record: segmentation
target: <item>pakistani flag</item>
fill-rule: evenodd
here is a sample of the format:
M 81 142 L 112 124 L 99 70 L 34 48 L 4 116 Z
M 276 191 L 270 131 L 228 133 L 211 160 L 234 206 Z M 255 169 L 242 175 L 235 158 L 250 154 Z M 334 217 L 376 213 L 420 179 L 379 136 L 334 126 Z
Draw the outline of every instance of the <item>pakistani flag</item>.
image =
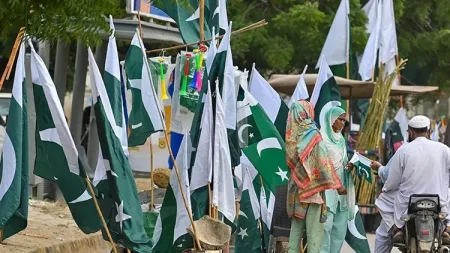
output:
M 363 177 L 370 183 L 372 183 L 372 173 L 371 168 L 370 166 L 372 161 L 366 157 L 362 155 L 357 152 L 355 152 L 353 156 L 349 162 L 353 164 L 357 169 L 357 172 L 358 176 L 362 176 Z
M 243 152 L 251 163 L 257 170 L 267 184 L 270 191 L 275 192 L 277 186 L 286 184 L 288 183 L 289 173 L 285 158 L 285 144 L 277 129 L 268 116 L 264 111 L 262 107 L 250 93 L 241 88 L 239 98 L 243 100 L 238 102 L 238 131 L 240 144 Z
M 370 248 L 366 235 L 361 215 L 358 206 L 356 206 L 355 209 L 355 218 L 352 220 L 348 221 L 348 227 L 345 239 L 348 245 L 357 253 L 365 253 L 370 252 Z
M 260 208 L 257 195 L 253 186 L 252 182 L 252 178 L 247 168 L 243 172 L 243 189 L 240 204 L 239 216 L 237 224 L 237 231 L 235 245 L 235 253 L 257 253 L 261 252 L 262 242 L 259 219 L 260 217 Z
M 271 229 L 272 217 L 274 211 L 275 201 L 275 195 L 271 192 L 269 191 L 270 196 L 268 199 L 266 196 L 267 189 L 263 186 L 261 187 L 260 196 L 261 220 L 262 222 L 263 231 L 263 235 L 264 245 L 266 249 L 269 248 L 269 241 L 271 233 Z
M 264 110 L 271 122 L 275 125 L 284 141 L 285 136 L 287 117 L 288 116 L 289 108 L 279 95 L 270 85 L 260 74 L 253 66 L 249 84 L 249 89 L 251 94 L 256 100 Z
M 44 62 L 36 52 L 30 41 L 31 53 L 31 74 L 36 112 L 36 158 L 34 172 L 35 174 L 48 180 L 55 181 L 64 197 L 75 221 L 80 229 L 85 233 L 93 233 L 99 231 L 102 225 L 91 195 L 87 188 L 86 179 L 86 174 L 82 164 L 79 159 L 78 152 L 73 140 L 54 84 Z M 107 200 L 102 198 L 102 202 L 112 204 Z
M 309 94 L 307 88 L 305 80 L 305 74 L 308 66 L 306 65 L 302 73 L 295 89 L 293 95 L 292 95 L 288 105 L 289 107 L 290 108 L 293 103 L 300 100 L 305 100 L 309 98 Z
M 216 93 L 216 101 L 214 129 L 213 165 L 213 180 L 212 205 L 217 207 L 219 212 L 221 212 L 228 221 L 233 222 L 235 219 L 236 214 L 235 199 L 235 195 L 233 190 L 234 186 L 231 164 L 230 153 L 228 146 L 228 141 L 226 119 L 228 116 L 225 109 L 225 104 L 221 97 L 220 93 Z M 216 90 L 219 90 L 218 84 L 216 81 Z
M 341 106 L 341 96 L 336 82 L 332 72 L 327 63 L 325 56 L 322 56 L 320 60 L 320 68 L 318 76 L 310 101 L 314 106 L 316 121 L 320 125 L 324 124 L 325 120 L 325 114 L 328 109 L 334 106 Z
M 212 183 L 213 154 L 214 132 L 214 123 L 211 90 L 208 83 L 208 90 L 206 96 L 206 100 L 204 104 L 200 128 L 200 135 L 194 163 L 191 173 L 191 195 L 194 218 L 199 219 L 205 215 L 210 203 L 209 202 L 208 183 Z
M 156 225 L 153 237 L 154 245 L 152 252 L 157 253 L 169 253 L 182 252 L 186 249 L 194 247 L 192 237 L 188 234 L 186 229 L 191 225 L 188 213 L 185 207 L 178 179 L 175 170 L 172 170 L 170 178 L 170 183 L 167 189 Z M 190 192 L 189 186 L 188 171 L 190 160 L 192 146 L 191 145 L 189 135 L 185 134 L 178 154 L 176 159 L 182 183 L 182 185 L 185 195 Z M 187 202 L 190 210 L 190 202 L 188 197 Z
M 88 49 L 89 57 L 91 82 L 92 86 L 94 107 L 102 156 L 105 168 L 106 175 L 102 176 L 107 180 L 110 187 L 110 196 L 115 203 L 110 208 L 110 212 L 104 214 L 109 218 L 108 227 L 115 242 L 123 244 L 127 248 L 137 252 L 151 252 L 152 241 L 147 237 L 144 227 L 142 211 L 133 174 L 121 144 L 120 138 L 122 134 L 120 127 L 116 124 L 112 107 L 104 84 L 92 53 L 91 48 Z
M 200 12 L 198 2 L 197 0 L 190 0 L 186 1 L 180 0 L 170 0 L 166 1 L 158 1 L 155 3 L 157 7 L 161 9 L 171 17 L 177 24 L 183 40 L 186 44 L 198 42 L 200 39 L 200 22 L 199 24 L 200 16 Z M 205 0 L 205 10 L 204 14 L 206 18 L 212 16 L 217 10 L 217 4 L 211 3 L 211 7 L 209 2 L 215 1 L 213 0 Z M 204 26 L 204 30 L 205 40 L 211 39 L 211 34 L 207 19 L 205 19 Z M 215 8 L 211 10 L 210 8 Z
M 236 105 L 237 101 L 237 88 L 234 77 L 234 69 L 230 42 L 231 34 L 232 22 L 230 22 L 226 33 L 221 42 L 213 61 L 211 68 L 211 72 L 208 72 L 209 78 L 212 85 L 211 86 L 216 92 L 219 91 L 223 99 L 224 106 L 226 117 L 224 122 L 227 129 L 228 143 L 231 156 L 231 165 L 236 166 L 240 163 L 239 158 L 241 154 L 236 128 L 237 122 L 237 109 Z M 219 84 L 217 90 L 213 86 L 218 78 Z
M 143 145 L 151 134 L 155 132 L 165 130 L 165 126 L 162 119 L 161 121 L 162 113 L 159 104 L 150 72 L 148 63 L 143 45 L 138 33 L 136 32 L 126 56 L 125 63 L 125 67 L 128 85 L 132 92 L 133 99 L 131 112 L 129 116 L 129 123 L 130 133 L 128 141 L 129 146 L 131 147 Z
M 349 0 L 341 0 L 340 4 L 336 13 L 320 55 L 320 57 L 325 56 L 330 66 L 341 65 L 345 66 L 346 63 L 349 62 L 350 49 L 349 45 L 350 39 L 350 24 L 349 19 L 350 7 Z M 320 59 L 316 66 L 316 69 L 320 67 L 321 61 Z
M 27 104 L 25 74 L 25 46 L 22 41 L 20 48 L 16 65 L 15 75 L 10 106 L 5 138 L 4 139 L 3 150 L 0 165 L 0 240 L 8 238 L 19 232 L 27 227 L 28 207 L 28 141 Z
M 394 150 L 397 150 L 403 143 L 407 142 L 408 138 L 408 124 L 409 120 L 404 109 L 400 108 L 395 117 L 389 128 L 392 132 L 393 137 L 394 141 Z
M 125 119 L 125 113 L 123 105 L 122 97 L 121 82 L 121 76 L 119 59 L 117 47 L 115 38 L 114 33 L 115 33 L 115 29 L 112 16 L 110 16 L 110 28 L 112 32 L 111 37 L 110 35 L 107 51 L 105 62 L 105 66 L 104 79 L 105 86 L 112 109 L 114 116 L 115 121 L 117 126 L 121 128 L 121 133 L 120 140 L 122 145 L 122 149 L 128 157 L 128 134 L 127 125 Z

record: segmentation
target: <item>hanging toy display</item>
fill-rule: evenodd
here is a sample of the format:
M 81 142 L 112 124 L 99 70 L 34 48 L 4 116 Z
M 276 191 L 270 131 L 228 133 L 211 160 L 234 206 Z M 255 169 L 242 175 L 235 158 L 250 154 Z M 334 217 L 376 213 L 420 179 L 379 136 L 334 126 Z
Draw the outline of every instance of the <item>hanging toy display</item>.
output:
M 159 67 L 161 86 L 161 98 L 164 100 L 169 99 L 168 95 L 167 97 L 167 92 L 165 80 L 164 75 L 164 62 L 165 62 L 163 57 L 159 57 L 158 59 L 159 63 Z
M 186 53 L 186 57 L 184 73 L 183 77 L 182 86 L 180 91 L 180 95 L 182 96 L 186 96 L 187 94 L 187 84 L 189 73 L 189 63 L 191 55 L 191 53 Z
M 198 77 L 197 78 L 197 91 L 200 92 L 202 88 L 202 76 L 201 72 L 203 63 L 204 55 L 204 54 L 207 50 L 207 48 L 206 46 L 201 44 L 199 47 L 200 52 L 199 57 L 199 62 L 198 66 L 199 66 L 197 73 Z
M 200 69 L 201 68 L 199 64 L 200 64 L 199 59 L 200 56 L 199 51 L 198 49 L 194 49 L 193 52 L 195 56 L 195 71 L 189 87 L 193 89 L 197 89 L 197 79 L 202 78 L 198 76 Z

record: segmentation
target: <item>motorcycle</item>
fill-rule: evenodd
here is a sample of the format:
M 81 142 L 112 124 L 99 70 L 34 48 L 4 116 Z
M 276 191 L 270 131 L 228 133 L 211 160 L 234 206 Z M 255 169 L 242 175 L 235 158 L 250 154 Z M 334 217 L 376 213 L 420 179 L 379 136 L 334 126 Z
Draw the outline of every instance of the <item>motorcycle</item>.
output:
M 442 244 L 442 234 L 445 228 L 444 221 L 447 214 L 445 213 L 441 213 L 441 208 L 439 199 L 439 195 L 429 194 L 414 194 L 410 196 L 407 213 L 401 217 L 401 220 L 405 222 L 404 238 L 404 243 L 394 243 L 394 246 L 404 253 L 428 252 L 433 253 L 450 253 L 450 249 Z

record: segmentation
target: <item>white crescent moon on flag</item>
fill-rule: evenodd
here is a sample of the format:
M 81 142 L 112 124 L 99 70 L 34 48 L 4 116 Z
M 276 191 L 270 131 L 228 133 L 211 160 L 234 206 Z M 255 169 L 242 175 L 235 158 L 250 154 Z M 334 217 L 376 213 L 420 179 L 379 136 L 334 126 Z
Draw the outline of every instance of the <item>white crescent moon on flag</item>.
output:
M 245 129 L 249 127 L 251 127 L 251 125 L 249 124 L 245 124 L 241 126 L 238 131 L 238 137 L 240 142 L 245 143 L 243 139 L 242 134 Z
M 365 178 L 369 178 L 369 173 L 365 170 L 359 168 L 359 172 L 362 173 L 360 172 L 364 173 Z
M 11 140 L 8 134 L 6 134 L 5 137 L 4 141 L 4 145 L 2 157 L 3 163 L 3 175 L 0 181 L 0 200 L 2 200 L 4 196 L 13 183 L 15 174 L 16 172 L 17 160 L 15 151 Z
M 281 150 L 282 148 L 277 138 L 273 137 L 269 138 L 267 138 L 260 141 L 257 145 L 257 151 L 259 156 L 261 157 L 261 154 L 262 150 L 268 149 L 270 148 L 279 149 Z
M 200 18 L 200 11 L 198 7 L 195 12 L 187 19 L 185 20 L 188 21 L 193 21 Z
M 248 219 L 247 215 L 241 210 L 239 212 L 239 216 L 242 216 Z
M 356 218 L 352 219 L 353 220 L 348 221 L 348 229 L 351 234 L 356 238 L 362 240 L 366 240 L 367 238 L 359 233 L 358 229 L 356 228 L 355 221 Z M 357 206 L 355 209 L 355 217 L 359 210 Z

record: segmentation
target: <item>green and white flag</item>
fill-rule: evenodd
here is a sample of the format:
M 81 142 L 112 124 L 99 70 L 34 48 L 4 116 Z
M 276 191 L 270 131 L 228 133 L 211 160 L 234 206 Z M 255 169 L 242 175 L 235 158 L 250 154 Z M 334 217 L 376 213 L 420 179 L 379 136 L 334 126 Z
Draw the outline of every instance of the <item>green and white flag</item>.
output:
M 324 124 L 325 120 L 325 114 L 328 109 L 334 106 L 341 106 L 341 97 L 340 92 L 332 72 L 326 61 L 325 56 L 322 56 L 320 60 L 320 67 L 319 71 L 318 76 L 310 101 L 314 106 L 315 114 L 318 119 L 319 127 Z
M 197 0 L 181 1 L 183 0 L 171 0 L 169 1 L 157 1 L 155 6 L 161 9 L 171 17 L 177 24 L 182 37 L 185 43 L 194 43 L 200 41 L 200 23 L 199 25 L 200 12 L 198 2 Z M 205 37 L 204 40 L 207 40 L 211 38 L 211 34 L 210 29 L 208 23 L 208 17 L 212 16 L 216 11 L 218 3 L 209 3 L 215 0 L 206 0 L 204 14 L 207 19 L 205 20 L 204 25 L 204 33 Z
M 208 82 L 208 89 L 204 105 L 200 128 L 200 135 L 196 154 L 194 164 L 192 168 L 190 186 L 194 218 L 199 219 L 205 215 L 209 205 L 208 187 L 208 183 L 212 183 L 213 154 L 214 134 L 214 120 L 211 90 Z
M 108 98 L 108 94 L 91 50 L 89 47 L 88 51 L 89 57 L 90 74 L 93 96 L 93 100 L 101 151 L 105 168 L 107 181 L 110 187 L 110 196 L 115 204 L 110 207 L 110 212 L 104 214 L 109 218 L 108 227 L 115 242 L 122 244 L 127 248 L 137 252 L 151 253 L 152 242 L 147 236 L 144 229 L 143 216 L 135 182 L 132 171 L 125 154 L 122 149 L 120 138 L 122 134 L 120 127 L 116 124 L 112 107 Z
M 362 176 L 370 183 L 372 183 L 372 173 L 371 168 L 370 166 L 372 161 L 366 157 L 362 155 L 357 152 L 356 151 L 349 162 L 353 164 L 357 169 L 357 172 L 358 176 Z
M 371 252 L 369 244 L 367 239 L 365 230 L 361 215 L 358 207 L 356 204 L 355 209 L 355 218 L 352 220 L 348 221 L 348 226 L 346 235 L 345 240 L 350 247 L 357 253 L 366 253 Z
M 152 133 L 165 130 L 165 126 L 161 120 L 162 114 L 161 107 L 155 91 L 151 75 L 148 69 L 149 67 L 144 48 L 138 32 L 136 32 L 126 56 L 125 65 L 128 87 L 131 89 L 133 98 L 132 103 L 132 109 L 129 118 L 129 127 L 130 133 L 128 141 L 129 146 L 131 147 L 143 145 Z
M 350 48 L 349 44 L 350 40 L 350 24 L 349 19 L 350 7 L 349 0 L 341 0 L 340 4 L 336 13 L 320 55 L 320 57 L 325 56 L 330 66 L 340 65 L 344 65 L 349 62 Z M 321 60 L 320 59 L 315 68 L 315 69 L 319 68 Z
M 221 212 L 228 221 L 233 222 L 236 216 L 235 195 L 233 189 L 234 187 L 230 154 L 228 146 L 227 128 L 226 119 L 228 115 L 225 108 L 225 104 L 221 97 L 219 91 L 216 95 L 215 121 L 214 132 L 213 167 L 213 180 L 212 205 L 217 207 L 219 212 Z M 218 84 L 216 81 L 216 90 L 219 90 Z
M 241 88 L 239 98 L 243 98 L 238 103 L 238 127 L 239 139 L 242 150 L 250 162 L 257 170 L 267 184 L 269 189 L 274 193 L 277 186 L 287 184 L 289 176 L 289 170 L 286 163 L 285 156 L 285 144 L 277 129 L 265 112 L 261 106 L 251 94 Z
M 260 196 L 261 217 L 263 230 L 263 238 L 265 247 L 268 248 L 269 246 L 269 241 L 271 233 L 270 230 L 271 230 L 271 226 L 274 209 L 275 203 L 275 197 L 273 193 L 269 191 L 270 197 L 269 195 L 269 199 L 267 199 L 266 194 L 267 191 L 264 186 L 261 187 Z
M 112 34 L 110 35 L 109 40 L 105 62 L 104 83 L 113 112 L 115 121 L 117 126 L 120 127 L 121 133 L 120 139 L 122 146 L 122 148 L 128 157 L 128 131 L 125 119 L 122 97 L 121 84 L 121 78 L 120 65 L 116 41 L 114 33 L 115 33 L 115 29 L 112 16 L 110 16 L 110 27 Z
M 11 100 L 5 138 L 4 139 L 3 150 L 0 165 L 0 240 L 8 238 L 19 232 L 27 227 L 28 207 L 28 135 L 27 108 L 27 103 L 25 75 L 25 46 L 22 41 L 17 60 Z
M 286 129 L 286 125 L 289 109 L 285 102 L 283 101 L 279 95 L 270 85 L 260 74 L 253 66 L 249 84 L 249 89 L 251 94 L 261 106 L 264 110 L 267 115 L 278 130 L 284 141 Z
M 300 100 L 305 100 L 309 98 L 309 94 L 307 88 L 305 80 L 305 74 L 308 67 L 308 65 L 306 65 L 304 69 L 302 75 L 301 73 L 300 78 L 299 80 L 288 104 L 289 109 L 293 103 Z
M 73 140 L 54 84 L 44 62 L 34 49 L 30 40 L 31 54 L 31 77 L 33 85 L 34 100 L 36 112 L 36 159 L 35 163 L 34 174 L 49 180 L 56 182 L 64 197 L 75 221 L 80 229 L 85 233 L 93 233 L 101 230 L 102 224 L 90 192 L 87 187 L 85 170 L 79 158 L 77 149 Z M 107 199 L 105 202 L 111 204 Z
M 236 128 L 237 122 L 237 109 L 236 105 L 237 101 L 237 88 L 234 77 L 234 69 L 230 42 L 231 34 L 232 22 L 230 22 L 228 29 L 222 40 L 212 63 L 211 70 L 208 74 L 209 79 L 213 93 L 219 91 L 223 99 L 226 116 L 225 124 L 228 132 L 228 141 L 231 157 L 231 165 L 236 166 L 240 163 L 239 159 L 241 154 Z M 215 85 L 217 78 L 219 82 L 219 88 L 215 89 Z
M 175 169 L 173 169 L 171 173 L 169 185 L 167 189 L 156 225 L 153 237 L 154 245 L 152 252 L 157 253 L 168 253 L 183 252 L 183 250 L 194 247 L 192 237 L 188 234 L 186 229 L 191 225 L 187 210 L 184 204 L 183 198 Z M 187 194 L 190 192 L 189 185 L 188 172 L 191 156 L 192 147 L 189 135 L 185 134 L 178 154 L 176 160 L 182 182 L 183 191 Z M 190 210 L 191 206 L 189 198 L 186 199 Z
M 241 199 L 240 204 L 239 216 L 237 224 L 237 231 L 235 245 L 235 253 L 248 253 L 252 252 L 257 253 L 261 252 L 262 243 L 262 239 L 260 229 L 260 208 L 257 196 L 252 182 L 253 180 L 248 169 L 243 169 L 243 187 Z

